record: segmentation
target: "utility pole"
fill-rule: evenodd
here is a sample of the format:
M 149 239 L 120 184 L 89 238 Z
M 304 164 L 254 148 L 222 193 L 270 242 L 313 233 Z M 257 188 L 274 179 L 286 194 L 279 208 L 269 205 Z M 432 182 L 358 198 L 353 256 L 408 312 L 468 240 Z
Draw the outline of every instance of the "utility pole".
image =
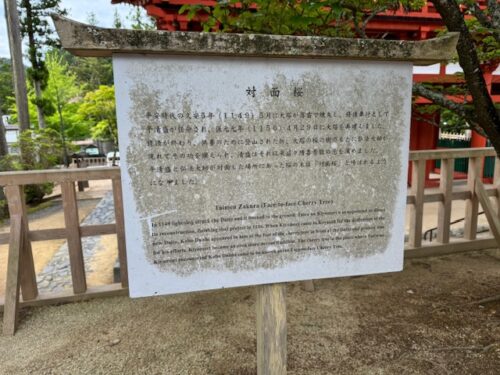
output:
M 19 25 L 20 26 L 16 0 L 4 0 L 5 11 L 9 41 L 10 50 L 14 81 L 14 86 L 18 116 L 18 124 L 20 132 L 30 129 L 27 92 L 24 67 L 22 55 L 22 40 Z

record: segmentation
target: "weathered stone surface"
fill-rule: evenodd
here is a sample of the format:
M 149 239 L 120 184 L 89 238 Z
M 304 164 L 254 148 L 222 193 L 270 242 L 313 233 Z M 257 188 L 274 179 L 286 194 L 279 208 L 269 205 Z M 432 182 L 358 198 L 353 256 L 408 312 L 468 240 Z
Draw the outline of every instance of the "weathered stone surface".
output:
M 397 61 L 411 61 L 416 65 L 427 65 L 448 60 L 454 55 L 459 33 L 450 33 L 445 37 L 421 41 L 396 41 L 369 39 L 355 39 L 308 36 L 294 36 L 251 34 L 233 34 L 131 30 L 119 29 L 107 29 L 79 23 L 57 15 L 52 15 L 55 25 L 64 48 L 76 55 L 83 56 L 110 56 L 115 53 L 138 53 L 183 54 L 231 56 L 283 57 L 312 58 L 340 58 Z

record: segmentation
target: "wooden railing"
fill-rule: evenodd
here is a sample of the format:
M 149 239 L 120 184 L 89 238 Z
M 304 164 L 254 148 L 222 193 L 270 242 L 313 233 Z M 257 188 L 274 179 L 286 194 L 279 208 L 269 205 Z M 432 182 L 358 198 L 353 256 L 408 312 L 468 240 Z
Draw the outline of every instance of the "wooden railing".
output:
M 103 156 L 104 157 L 87 157 L 79 158 L 79 162 L 81 165 L 81 167 L 86 167 L 103 166 L 107 165 L 107 158 Z
M 0 309 L 4 309 L 4 333 L 13 334 L 16 327 L 17 312 L 20 307 L 73 301 L 97 297 L 128 294 L 128 278 L 127 273 L 123 205 L 119 168 L 88 168 L 51 171 L 40 171 L 0 173 L 0 185 L 4 187 L 5 194 L 8 202 L 11 221 L 10 233 L 0 235 L 0 244 L 9 244 L 9 253 L 5 301 L 0 301 Z M 495 156 L 495 151 L 489 147 L 479 149 L 468 149 L 417 151 L 409 153 L 412 172 L 412 179 L 407 198 L 407 204 L 410 210 L 410 226 L 409 239 L 405 251 L 407 257 L 440 255 L 463 251 L 477 250 L 499 246 L 494 238 L 476 239 L 479 200 L 488 213 L 488 220 L 496 229 L 492 231 L 500 240 L 500 223 L 498 219 L 498 210 L 493 210 L 490 206 L 488 197 L 496 197 L 498 208 L 499 187 L 497 182 L 500 175 L 500 163 L 496 163 L 494 184 L 483 187 L 479 174 L 485 156 Z M 66 238 L 68 247 L 73 289 L 69 291 L 39 296 L 31 247 L 31 242 Z M 121 272 L 121 283 L 91 288 L 87 287 L 81 239 L 87 236 L 96 236 L 116 233 L 118 241 L 118 249 Z M 24 201 L 23 186 L 29 184 L 45 183 L 48 182 L 60 183 L 61 188 L 65 221 L 65 228 L 30 230 Z M 79 221 L 75 182 L 87 180 L 111 180 L 114 198 L 116 224 L 80 225 Z M 424 204 L 433 202 L 439 202 L 437 240 L 432 246 L 423 245 L 422 236 Z M 452 200 L 466 200 L 465 225 L 464 239 L 450 242 L 450 226 L 451 206 Z M 441 160 L 440 188 L 435 189 L 425 189 L 425 168 L 427 160 Z M 453 186 L 453 168 L 455 158 L 469 158 L 469 169 L 467 183 L 461 187 Z
M 4 186 L 4 191 L 8 204 L 11 220 L 10 233 L 0 234 L 0 244 L 9 244 L 9 250 L 5 301 L 0 303 L 4 310 L 4 333 L 12 335 L 15 331 L 18 306 L 30 306 L 58 302 L 67 302 L 101 296 L 108 296 L 128 293 L 128 280 L 126 258 L 124 220 L 120 172 L 119 168 L 107 168 L 54 170 L 0 173 L 0 185 Z M 31 242 L 49 240 L 66 239 L 68 246 L 70 267 L 72 280 L 72 291 L 39 295 L 31 246 Z M 120 283 L 91 288 L 87 287 L 81 239 L 87 236 L 96 236 L 116 233 L 117 239 L 121 279 Z M 23 191 L 23 185 L 46 183 L 49 182 L 59 183 L 61 188 L 65 227 L 40 230 L 30 230 Z M 89 180 L 111 180 L 115 210 L 115 224 L 93 225 L 80 225 L 78 213 L 77 196 L 74 182 Z M 19 288 L 22 294 L 22 300 L 19 304 Z
M 406 246 L 405 257 L 416 257 L 442 255 L 459 252 L 484 249 L 498 246 L 494 237 L 477 239 L 478 217 L 478 210 L 480 200 L 492 228 L 492 224 L 489 215 L 492 211 L 498 219 L 499 195 L 500 163 L 496 160 L 493 181 L 492 185 L 483 186 L 481 173 L 485 157 L 492 157 L 497 156 L 492 148 L 476 148 L 472 149 L 453 149 L 425 151 L 410 151 L 411 175 L 411 185 L 408 191 L 407 202 L 410 212 L 409 240 Z M 437 238 L 434 244 L 422 245 L 423 219 L 424 204 L 438 202 Z M 464 234 L 463 239 L 450 241 L 450 223 L 452 204 L 453 200 L 466 200 L 466 206 L 464 214 Z M 426 163 L 430 160 L 441 160 L 439 188 L 433 189 L 425 189 L 425 177 Z M 469 163 L 466 183 L 461 186 L 453 186 L 454 160 L 461 158 L 469 158 Z M 484 197 L 496 197 L 496 209 L 491 208 L 490 201 Z M 484 190 L 485 196 L 481 197 L 477 190 Z

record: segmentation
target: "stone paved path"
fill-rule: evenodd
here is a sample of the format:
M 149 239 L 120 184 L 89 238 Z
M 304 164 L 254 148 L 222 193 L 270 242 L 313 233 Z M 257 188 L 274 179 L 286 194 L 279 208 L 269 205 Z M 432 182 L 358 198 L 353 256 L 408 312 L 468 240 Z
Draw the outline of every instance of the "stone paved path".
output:
M 38 284 L 40 291 L 60 291 L 72 287 L 71 275 L 69 261 L 69 255 L 67 243 L 64 243 L 44 269 L 37 275 Z M 84 220 L 81 225 L 111 224 L 115 222 L 114 211 L 113 196 L 112 192 L 107 192 L 91 213 Z M 90 261 L 95 254 L 99 246 L 100 236 L 94 236 L 92 237 L 86 237 L 82 238 L 82 247 L 84 255 L 85 267 L 86 274 L 92 272 Z

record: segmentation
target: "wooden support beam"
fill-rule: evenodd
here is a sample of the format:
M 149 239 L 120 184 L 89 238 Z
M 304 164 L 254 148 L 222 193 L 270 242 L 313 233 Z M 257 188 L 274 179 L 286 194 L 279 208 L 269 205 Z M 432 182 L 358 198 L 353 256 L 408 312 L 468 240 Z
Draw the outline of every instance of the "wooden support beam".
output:
M 38 294 L 36 275 L 30 240 L 23 241 L 23 246 L 21 249 L 21 272 L 21 288 L 23 299 L 28 300 L 36 298 Z M 27 217 L 23 186 L 16 185 L 14 186 L 8 186 L 4 188 L 5 195 L 8 203 L 10 217 L 19 216 L 23 217 L 23 232 L 28 234 L 29 228 Z
M 31 242 L 52 240 L 57 239 L 66 239 L 67 237 L 66 228 L 55 228 L 53 229 L 45 229 L 29 231 L 28 237 Z M 80 226 L 81 237 L 98 236 L 112 234 L 116 233 L 116 224 L 102 224 L 100 225 L 88 225 Z M 0 236 L 0 245 L 9 243 L 10 233 L 2 233 Z
M 257 375 L 285 375 L 287 370 L 287 333 L 286 310 L 286 299 L 285 301 L 286 288 L 286 284 L 273 284 L 269 285 L 256 286 L 257 292 L 256 309 L 257 317 Z
M 87 290 L 84 263 L 78 212 L 78 208 L 76 198 L 75 184 L 74 181 L 70 181 L 61 183 L 61 188 L 65 221 L 68 248 L 69 252 L 70 263 L 73 286 L 74 294 L 83 293 Z
M 444 200 L 443 194 L 437 189 L 433 188 L 431 189 L 425 189 L 427 190 L 424 196 L 424 203 L 443 202 Z M 467 186 L 454 186 L 452 194 L 452 200 L 466 200 L 471 198 L 471 192 L 467 190 Z M 492 197 L 498 197 L 498 192 L 496 188 L 491 185 L 484 187 L 488 195 Z M 415 204 L 415 196 L 410 193 L 407 196 L 407 204 Z
M 17 185 L 38 184 L 50 182 L 70 182 L 92 180 L 106 180 L 111 178 L 120 177 L 120 169 L 117 167 L 95 167 L 93 168 L 72 169 L 50 170 L 4 172 L 0 172 L 0 185 L 4 186 L 11 185 Z
M 482 159 L 478 157 L 479 158 L 470 158 L 469 162 L 467 180 L 467 187 L 471 193 L 471 197 L 466 202 L 466 207 L 464 225 L 464 238 L 468 240 L 472 240 L 476 239 L 477 233 L 478 216 L 479 206 L 479 201 L 477 196 L 475 192 L 475 183 L 477 177 L 481 177 L 480 168 L 482 164 Z
M 429 160 L 446 159 L 469 158 L 483 157 L 492 156 L 496 156 L 496 153 L 493 147 L 486 148 L 472 148 L 450 149 L 426 150 L 421 150 L 411 151 L 409 156 L 409 160 Z
M 3 325 L 3 334 L 13 336 L 17 328 L 19 304 L 19 298 L 21 275 L 21 250 L 24 246 L 24 241 L 26 237 L 23 230 L 24 224 L 22 215 L 16 215 L 11 217 L 11 222 L 10 231 L 11 235 L 9 247 L 9 251 L 7 269 L 7 278 L 5 296 L 5 303 Z
M 447 244 L 427 245 L 420 248 L 405 248 L 404 255 L 405 259 L 409 259 L 449 255 L 459 253 L 490 249 L 498 247 L 495 238 L 488 238 L 484 239 L 478 239 L 471 241 L 454 241 Z
M 120 274 L 121 282 L 123 287 L 128 287 L 128 276 L 127 261 L 126 246 L 125 233 L 124 214 L 122 192 L 121 180 L 118 178 L 114 178 L 112 181 L 114 204 L 116 227 L 118 250 L 119 259 L 120 267 Z
M 500 248 L 500 220 L 497 215 L 484 188 L 483 184 L 480 177 L 476 177 L 475 191 L 477 196 L 479 200 L 487 218 L 490 228 L 490 229 Z
M 500 160 L 497 156 L 495 159 L 495 164 L 493 181 L 493 185 L 496 189 L 497 194 L 496 195 L 496 203 L 497 215 L 500 219 Z
M 442 159 L 441 164 L 440 187 L 440 191 L 443 196 L 443 201 L 439 202 L 438 211 L 437 241 L 441 243 L 448 243 L 450 238 L 450 226 L 452 203 L 452 191 L 453 181 L 454 163 L 454 159 Z
M 97 298 L 107 298 L 119 296 L 128 296 L 129 294 L 128 288 L 123 288 L 119 282 L 111 284 L 89 287 L 85 293 L 79 294 L 75 294 L 70 290 L 65 290 L 61 292 L 54 292 L 46 294 L 41 294 L 34 300 L 20 302 L 20 308 L 31 307 L 36 307 L 59 304 L 78 302 L 85 301 Z M 0 297 L 0 312 L 4 311 L 4 302 L 3 297 Z
M 410 206 L 410 222 L 409 245 L 412 247 L 416 248 L 421 246 L 422 240 L 423 217 L 424 201 L 425 174 L 426 162 L 425 160 L 416 160 L 412 162 L 412 179 L 410 192 L 415 198 L 415 203 Z

